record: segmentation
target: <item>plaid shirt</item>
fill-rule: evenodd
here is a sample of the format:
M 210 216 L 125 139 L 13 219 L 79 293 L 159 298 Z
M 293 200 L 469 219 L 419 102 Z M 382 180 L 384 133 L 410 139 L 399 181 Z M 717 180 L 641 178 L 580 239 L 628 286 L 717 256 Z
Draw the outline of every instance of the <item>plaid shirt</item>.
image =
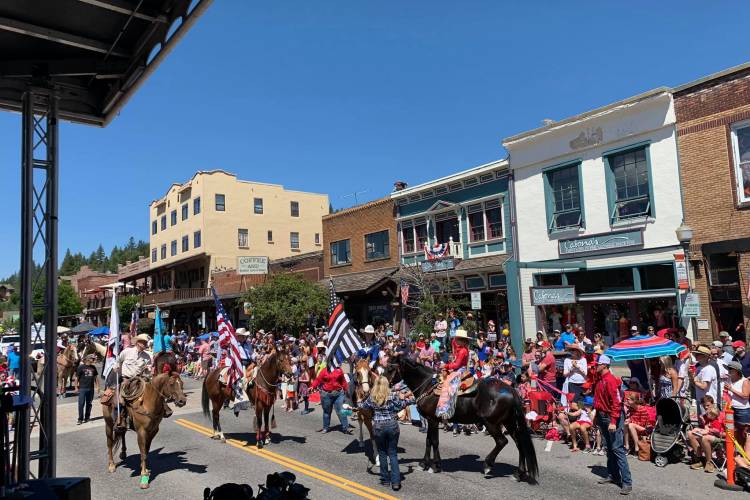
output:
M 373 424 L 383 424 L 397 421 L 397 414 L 407 406 L 415 403 L 414 397 L 403 400 L 399 398 L 397 393 L 391 392 L 388 398 L 382 406 L 376 404 L 370 396 L 360 404 L 360 408 L 370 409 L 374 411 L 373 418 Z

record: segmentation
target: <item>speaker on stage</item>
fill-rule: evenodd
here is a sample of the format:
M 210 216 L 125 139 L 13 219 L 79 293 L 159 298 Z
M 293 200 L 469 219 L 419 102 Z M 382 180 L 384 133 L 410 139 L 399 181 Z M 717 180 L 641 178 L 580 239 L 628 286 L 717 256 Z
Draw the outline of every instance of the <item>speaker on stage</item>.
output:
M 71 478 L 59 478 L 39 480 L 31 480 L 26 483 L 34 494 L 31 498 L 49 498 L 49 492 L 52 491 L 58 500 L 91 500 L 91 489 L 90 478 L 86 477 L 73 477 Z

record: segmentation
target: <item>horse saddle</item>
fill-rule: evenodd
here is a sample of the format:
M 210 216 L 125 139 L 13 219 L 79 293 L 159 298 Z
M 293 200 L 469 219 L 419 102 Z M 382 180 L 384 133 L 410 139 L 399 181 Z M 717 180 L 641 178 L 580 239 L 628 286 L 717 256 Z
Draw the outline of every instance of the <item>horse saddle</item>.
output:
M 461 379 L 457 393 L 457 397 L 473 394 L 476 390 L 478 386 L 478 380 L 474 376 L 469 373 L 465 373 Z M 443 387 L 444 379 L 441 377 L 436 385 L 434 391 L 434 395 L 441 396 Z
M 131 402 L 137 400 L 143 395 L 147 381 L 144 377 L 134 377 L 123 381 L 120 390 L 121 397 L 127 402 Z

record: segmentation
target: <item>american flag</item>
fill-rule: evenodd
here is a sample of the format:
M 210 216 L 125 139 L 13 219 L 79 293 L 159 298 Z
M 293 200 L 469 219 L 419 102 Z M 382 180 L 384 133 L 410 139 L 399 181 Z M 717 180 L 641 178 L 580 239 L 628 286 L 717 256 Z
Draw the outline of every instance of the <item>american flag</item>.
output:
M 409 293 L 409 284 L 402 278 L 401 277 L 400 284 L 400 288 L 401 300 L 402 304 L 406 305 L 408 303 Z
M 217 319 L 217 328 L 219 335 L 219 346 L 226 351 L 226 358 L 229 362 L 230 369 L 228 375 L 228 379 L 229 385 L 234 385 L 235 382 L 243 376 L 242 360 L 247 358 L 245 352 L 239 344 L 233 327 L 213 286 L 211 290 L 215 300 Z
M 341 362 L 356 353 L 364 347 L 356 332 L 351 326 L 345 313 L 343 303 L 339 302 L 335 292 L 333 280 L 331 278 L 330 283 L 330 314 L 328 322 L 329 337 L 327 348 L 327 354 L 329 362 L 335 367 L 340 366 Z

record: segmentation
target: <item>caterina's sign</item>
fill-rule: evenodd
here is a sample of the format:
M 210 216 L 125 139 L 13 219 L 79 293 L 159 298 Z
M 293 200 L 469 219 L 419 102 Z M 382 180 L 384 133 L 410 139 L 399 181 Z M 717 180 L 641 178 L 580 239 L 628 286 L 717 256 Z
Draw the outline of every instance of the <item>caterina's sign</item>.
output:
M 559 253 L 561 256 L 568 255 L 577 255 L 610 250 L 615 250 L 643 245 L 643 234 L 641 230 L 635 230 L 633 231 L 624 231 L 564 240 L 559 240 Z
M 531 299 L 532 305 L 536 306 L 549 305 L 570 304 L 576 302 L 575 286 L 547 286 L 545 287 L 530 287 Z

